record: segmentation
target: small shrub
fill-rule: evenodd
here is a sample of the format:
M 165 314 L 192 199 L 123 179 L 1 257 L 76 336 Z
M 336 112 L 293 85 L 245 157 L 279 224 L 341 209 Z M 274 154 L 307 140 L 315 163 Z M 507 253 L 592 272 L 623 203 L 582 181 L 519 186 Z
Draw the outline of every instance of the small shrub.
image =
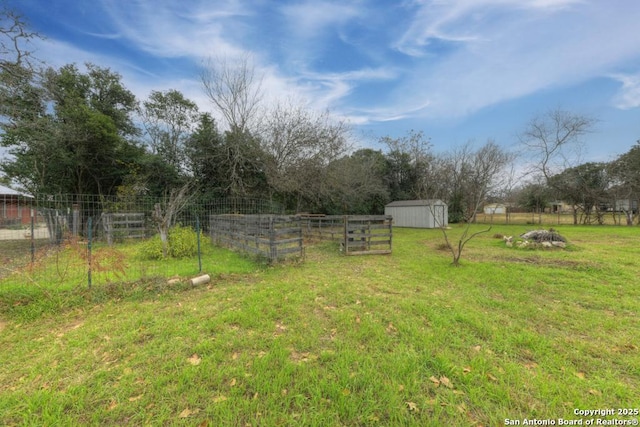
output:
M 197 254 L 197 234 L 192 228 L 176 225 L 169 230 L 168 241 L 168 247 L 167 256 L 174 258 L 181 258 L 193 256 Z M 140 252 L 141 256 L 146 259 L 159 260 L 163 258 L 162 242 L 159 235 L 155 235 L 141 245 Z
M 144 259 L 157 260 L 162 259 L 163 257 L 162 243 L 159 235 L 155 235 L 143 243 L 142 243 L 139 250 L 141 255 Z
M 182 258 L 197 255 L 197 235 L 193 228 L 176 225 L 169 230 L 169 256 L 176 258 Z

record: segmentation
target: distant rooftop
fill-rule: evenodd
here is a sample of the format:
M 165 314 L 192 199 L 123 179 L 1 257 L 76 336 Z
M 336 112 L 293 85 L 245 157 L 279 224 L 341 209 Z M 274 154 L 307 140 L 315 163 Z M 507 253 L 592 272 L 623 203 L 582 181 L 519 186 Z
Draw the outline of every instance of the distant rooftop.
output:
M 420 206 L 441 205 L 445 205 L 444 201 L 437 199 L 425 199 L 423 200 L 406 200 L 394 201 L 386 205 L 387 207 L 410 206 Z
M 31 196 L 31 195 L 17 191 L 5 186 L 0 184 L 0 196 L 8 196 L 6 195 L 15 196 L 19 196 L 31 198 L 34 196 Z

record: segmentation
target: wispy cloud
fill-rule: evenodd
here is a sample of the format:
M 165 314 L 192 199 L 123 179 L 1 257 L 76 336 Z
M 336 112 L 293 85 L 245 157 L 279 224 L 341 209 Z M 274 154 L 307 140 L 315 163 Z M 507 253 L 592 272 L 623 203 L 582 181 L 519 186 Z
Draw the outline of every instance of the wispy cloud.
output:
M 230 0 L 217 2 L 213 8 L 209 2 L 199 1 L 172 2 L 164 1 L 135 0 L 124 2 L 103 0 L 103 6 L 117 32 L 136 47 L 141 50 L 158 57 L 205 57 L 217 52 L 224 52 L 230 55 L 237 55 L 242 50 L 230 40 L 230 34 L 238 34 L 240 27 L 234 25 L 234 19 L 246 16 L 248 9 L 241 8 L 237 1 Z
M 292 4 L 286 4 L 280 9 L 291 32 L 293 37 L 301 38 L 307 40 L 311 38 L 318 37 L 323 32 L 337 26 L 343 25 L 361 14 L 360 10 L 355 5 L 355 3 L 330 1 L 317 1 L 309 0 L 305 2 Z
M 622 83 L 622 87 L 616 95 L 613 101 L 616 108 L 619 108 L 625 110 L 640 107 L 640 74 L 631 75 L 627 74 L 616 74 L 611 76 L 614 79 Z
M 431 117 L 467 115 L 489 105 L 527 95 L 545 89 L 581 83 L 591 78 L 600 77 L 612 67 L 638 57 L 640 50 L 640 38 L 628 36 L 635 32 L 640 4 L 633 2 L 626 2 L 636 13 L 616 13 L 613 5 L 596 2 L 533 0 L 526 2 L 513 2 L 494 0 L 463 0 L 450 2 L 421 2 L 413 24 L 395 46 L 410 56 L 429 49 L 429 38 L 442 38 L 460 42 L 456 49 L 440 56 L 418 59 L 415 67 L 407 71 L 408 78 L 396 88 L 393 102 L 400 110 L 405 104 L 414 105 L 427 100 L 431 101 L 430 107 L 421 112 Z
M 47 62 L 57 67 L 66 63 L 90 61 L 119 71 L 140 99 L 153 90 L 179 89 L 205 109 L 212 108 L 202 91 L 196 70 L 208 57 L 251 57 L 270 100 L 280 97 L 294 97 L 307 100 L 315 109 L 329 108 L 358 124 L 398 121 L 409 118 L 463 117 L 491 105 L 529 95 L 542 90 L 575 85 L 601 76 L 613 77 L 623 85 L 614 103 L 620 108 L 640 107 L 640 38 L 635 36 L 640 6 L 638 1 L 556 0 L 410 0 L 404 2 L 311 0 L 284 2 L 245 0 L 128 0 L 99 0 L 94 7 L 83 9 L 84 16 L 101 25 L 80 25 L 75 29 L 100 46 L 111 46 L 111 51 L 51 38 L 41 45 Z M 124 47 L 127 55 L 113 50 Z

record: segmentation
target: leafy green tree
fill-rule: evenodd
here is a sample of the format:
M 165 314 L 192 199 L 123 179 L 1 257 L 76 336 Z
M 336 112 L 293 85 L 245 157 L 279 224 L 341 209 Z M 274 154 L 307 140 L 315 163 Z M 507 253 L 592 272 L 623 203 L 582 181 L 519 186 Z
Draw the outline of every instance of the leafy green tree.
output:
M 540 213 L 548 206 L 551 199 L 551 193 L 549 187 L 540 183 L 530 183 L 521 189 L 518 196 L 518 204 L 531 212 Z
M 188 166 L 186 162 L 186 152 L 185 145 L 198 121 L 199 117 L 198 108 L 194 102 L 184 97 L 182 93 L 176 90 L 169 90 L 165 92 L 152 91 L 148 99 L 142 103 L 141 113 L 151 148 L 154 154 L 158 154 L 166 163 L 174 168 L 179 174 L 186 175 Z
M 574 206 L 574 224 L 578 224 L 578 213 L 582 211 L 584 224 L 591 222 L 593 214 L 599 223 L 603 223 L 603 210 L 601 209 L 608 201 L 608 192 L 611 182 L 606 164 L 602 163 L 588 162 L 575 167 L 569 168 L 558 174 L 551 177 L 550 182 L 553 188 L 558 190 L 561 198 Z
M 356 151 L 349 156 L 345 156 L 331 163 L 329 167 L 329 198 L 324 204 L 324 210 L 329 213 L 340 214 L 383 214 L 385 205 L 389 200 L 389 191 L 384 180 L 387 166 L 386 158 L 382 152 L 370 149 L 361 149 Z
M 33 193 L 113 194 L 143 154 L 143 150 L 130 141 L 139 133 L 130 117 L 135 107 L 135 96 L 123 86 L 117 73 L 87 63 L 87 72 L 81 73 L 75 65 L 67 65 L 57 70 L 51 68 L 45 71 L 38 87 L 29 93 L 39 93 L 38 99 L 28 99 L 33 106 L 31 114 L 23 114 L 19 109 L 9 116 L 1 143 L 8 148 L 12 157 L 2 163 L 4 173 Z
M 215 120 L 207 113 L 202 113 L 197 126 L 185 143 L 186 159 L 188 167 L 201 194 L 200 197 L 207 201 L 226 196 L 230 183 L 222 161 L 224 157 L 223 152 L 225 144 L 224 137 L 219 131 Z
M 640 140 L 628 152 L 621 155 L 610 164 L 610 168 L 611 178 L 613 182 L 612 190 L 614 199 L 614 205 L 616 209 L 625 213 L 627 225 L 632 225 L 634 216 L 638 214 L 638 207 L 640 204 Z
M 430 186 L 434 183 L 430 178 L 432 174 L 435 157 L 431 152 L 431 142 L 422 132 L 418 132 L 411 130 L 408 135 L 398 138 L 384 137 L 379 141 L 388 147 L 386 175 L 385 179 L 389 188 L 391 200 L 421 199 L 431 197 L 433 190 Z

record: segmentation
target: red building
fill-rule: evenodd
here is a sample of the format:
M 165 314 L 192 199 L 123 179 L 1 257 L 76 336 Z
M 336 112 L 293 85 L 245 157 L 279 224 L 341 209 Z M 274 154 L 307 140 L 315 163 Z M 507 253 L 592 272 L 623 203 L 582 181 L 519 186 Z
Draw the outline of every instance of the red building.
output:
M 0 228 L 5 228 L 30 224 L 30 217 L 33 197 L 29 195 L 12 189 L 6 186 L 0 185 Z

